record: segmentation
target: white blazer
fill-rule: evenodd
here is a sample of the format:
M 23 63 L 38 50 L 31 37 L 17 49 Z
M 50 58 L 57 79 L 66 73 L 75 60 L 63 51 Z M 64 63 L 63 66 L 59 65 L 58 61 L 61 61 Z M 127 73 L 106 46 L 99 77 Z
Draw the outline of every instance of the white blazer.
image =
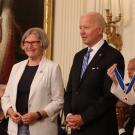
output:
M 125 92 L 121 89 L 120 85 L 116 86 L 113 82 L 111 89 L 111 93 L 113 94 L 123 102 L 129 105 L 131 105 L 135 104 L 135 92 L 133 88 L 131 90 L 128 94 L 124 93 Z
M 63 106 L 63 102 L 64 102 L 63 98 L 64 94 L 64 90 L 61 72 L 59 65 L 43 57 L 39 64 L 38 70 L 37 71 L 34 77 L 33 81 L 31 85 L 28 103 L 28 112 L 34 112 L 42 110 L 46 111 L 49 117 L 44 119 L 45 120 L 38 121 L 33 124 L 29 124 L 30 135 L 57 135 L 57 122 L 56 115 L 60 110 Z M 28 62 L 28 60 L 24 60 L 24 61 L 18 63 L 13 66 L 7 85 L 5 92 L 2 98 L 2 107 L 5 115 L 6 117 L 7 111 L 11 105 L 15 112 L 16 110 L 16 103 L 17 87 L 20 79 Z M 9 117 L 8 131 L 9 135 L 17 135 L 17 131 L 18 127 L 16 123 L 14 123 Z

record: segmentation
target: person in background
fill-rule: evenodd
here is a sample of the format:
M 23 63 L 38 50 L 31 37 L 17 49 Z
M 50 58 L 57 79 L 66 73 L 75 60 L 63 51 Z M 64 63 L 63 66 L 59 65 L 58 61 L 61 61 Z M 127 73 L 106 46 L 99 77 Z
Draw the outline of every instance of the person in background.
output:
M 116 95 L 120 100 L 119 102 L 122 102 L 120 103 L 123 107 L 123 111 L 121 111 L 118 115 L 124 116 L 123 117 L 118 119 L 118 123 L 120 123 L 119 132 L 120 135 L 133 135 L 133 132 L 135 124 L 135 105 L 132 105 L 129 110 L 129 108 L 128 105 L 125 104 L 135 104 L 135 101 L 134 100 L 130 100 L 130 101 L 127 99 L 135 98 L 134 95 L 134 90 L 131 90 L 131 92 L 128 92 L 130 93 L 125 95 L 125 94 L 118 85 L 118 83 L 115 77 L 114 73 L 114 69 L 115 69 L 117 65 L 115 64 L 111 66 L 108 70 L 108 74 L 113 81 L 114 82 L 113 85 L 112 90 L 111 88 L 112 93 Z M 129 60 L 128 65 L 127 71 L 129 79 L 131 80 L 135 74 L 135 58 L 133 58 Z M 129 117 L 127 117 L 127 115 L 128 114 L 130 114 Z M 125 100 L 124 96 L 125 98 L 126 96 L 127 100 Z M 124 113 L 125 111 L 128 113 Z M 127 112 L 128 109 L 129 111 Z M 128 118 L 128 122 L 127 119 L 127 118 Z M 126 121 L 126 125 L 125 123 Z
M 24 34 L 21 41 L 21 47 L 29 58 L 18 63 L 13 66 L 6 88 L 5 92 L 2 98 L 2 106 L 5 116 L 9 118 L 8 131 L 9 135 L 57 135 L 57 115 L 62 107 L 64 102 L 63 98 L 64 94 L 64 90 L 61 72 L 59 65 L 44 57 L 44 52 L 48 46 L 48 40 L 47 36 L 41 28 L 29 28 Z
M 131 110 L 130 106 L 119 100 L 118 101 L 116 105 L 116 110 L 118 125 L 119 135 L 128 135 L 126 130 L 128 130 L 130 133 L 129 129 L 126 129 L 128 124 L 126 123 L 129 123 L 129 119 L 131 114 Z
M 103 40 L 103 33 L 105 26 L 105 21 L 103 17 L 99 13 L 95 12 L 90 12 L 80 17 L 80 33 L 83 43 L 88 46 L 76 54 L 74 58 L 70 73 L 64 100 L 64 108 L 67 126 L 71 128 L 71 135 L 118 135 L 118 132 L 115 106 L 117 101 L 117 99 L 110 91 L 111 86 L 112 82 L 110 78 L 107 75 L 107 70 L 115 61 L 118 65 L 118 67 L 123 77 L 124 71 L 124 59 L 120 52 L 113 48 L 114 47 L 109 46 L 107 42 Z
M 8 119 L 5 118 L 4 115 L 3 111 L 1 107 L 1 97 L 3 96 L 5 88 L 5 85 L 0 85 L 0 134 L 3 135 L 7 135 L 7 129 L 8 123 Z

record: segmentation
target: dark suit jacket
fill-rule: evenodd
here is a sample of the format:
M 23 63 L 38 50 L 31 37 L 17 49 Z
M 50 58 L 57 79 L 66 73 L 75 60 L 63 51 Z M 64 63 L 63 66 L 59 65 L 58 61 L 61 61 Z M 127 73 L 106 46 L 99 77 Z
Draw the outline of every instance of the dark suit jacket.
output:
M 127 135 L 133 135 L 133 133 L 135 125 L 135 106 L 134 104 L 131 108 L 131 114 L 129 118 L 129 120 L 125 127 L 125 128 Z
M 121 134 L 119 135 L 129 135 L 125 132 Z
M 5 118 L 1 121 L 0 126 L 1 127 L 7 131 L 8 123 L 8 117 L 7 119 Z
M 83 76 L 81 80 L 80 81 L 80 76 L 83 60 L 83 58 L 87 50 L 87 48 L 86 48 L 79 52 L 75 55 L 72 67 L 70 73 L 66 91 L 64 105 L 65 117 L 68 113 L 79 114 L 82 116 L 84 123 L 80 130 L 76 130 L 72 131 L 72 135 L 118 135 L 117 123 L 116 116 L 116 111 L 115 106 L 117 99 L 115 96 L 110 93 L 110 89 L 112 82 L 108 76 L 107 75 L 107 70 L 112 64 L 116 63 L 118 64 L 118 68 L 122 75 L 124 74 L 124 60 L 122 55 L 115 49 L 110 46 L 109 46 L 106 41 L 104 44 L 98 51 L 90 63 Z
M 129 120 L 125 126 L 125 130 L 126 132 L 120 135 L 133 135 L 133 133 L 135 126 L 135 105 L 133 105 L 129 107 L 131 107 L 130 117 L 129 115 Z M 125 85 L 127 86 L 130 84 L 128 83 Z
M 4 130 L 1 126 L 0 128 L 0 135 L 7 135 L 9 134 L 5 131 L 7 130 Z
M 8 119 L 6 119 L 4 118 L 0 124 L 0 135 L 8 135 L 7 130 L 8 123 Z

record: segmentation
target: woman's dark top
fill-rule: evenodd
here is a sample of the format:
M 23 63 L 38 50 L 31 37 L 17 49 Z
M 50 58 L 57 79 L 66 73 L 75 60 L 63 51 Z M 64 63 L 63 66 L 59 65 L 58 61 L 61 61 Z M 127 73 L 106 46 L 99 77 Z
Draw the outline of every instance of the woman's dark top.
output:
M 29 66 L 27 65 L 24 71 L 24 73 L 23 73 L 18 85 L 17 93 L 16 106 L 18 112 L 22 115 L 27 113 L 28 111 L 28 102 L 30 90 L 31 84 L 35 75 L 36 72 L 38 68 L 38 66 Z

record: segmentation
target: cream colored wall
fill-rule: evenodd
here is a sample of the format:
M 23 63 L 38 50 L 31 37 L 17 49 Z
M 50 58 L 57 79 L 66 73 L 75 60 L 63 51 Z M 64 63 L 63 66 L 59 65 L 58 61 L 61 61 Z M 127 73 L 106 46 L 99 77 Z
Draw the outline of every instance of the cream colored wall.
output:
M 134 57 L 135 57 L 135 0 L 130 0 L 130 1 L 127 0 L 127 3 L 130 2 L 130 3 L 129 7 L 130 6 L 129 10 L 130 10 L 129 14 L 130 18 L 129 22 L 128 22 L 123 29 L 122 35 L 123 39 L 124 46 L 123 47 L 122 52 L 125 58 L 126 64 L 126 69 L 127 67 L 128 60 Z M 125 80 L 127 81 L 128 80 L 127 73 L 126 76 Z
M 73 57 L 76 51 L 82 49 L 82 46 L 79 34 L 79 16 L 84 12 L 84 8 L 83 8 L 85 0 L 56 0 L 55 3 L 55 13 L 54 30 L 54 34 L 53 47 L 54 45 L 53 52 L 53 60 L 60 64 L 62 70 L 63 78 L 65 86 L 66 86 L 70 68 L 72 63 Z
M 55 0 L 55 12 L 54 16 L 55 16 L 54 22 L 54 26 L 53 53 L 53 60 L 58 63 L 60 64 L 62 70 L 63 78 L 65 86 L 67 85 L 67 82 L 70 69 L 73 59 L 74 54 L 78 51 L 84 47 L 84 45 L 82 45 L 79 33 L 79 18 L 81 14 L 91 11 L 95 11 L 95 1 L 100 1 L 98 0 Z M 135 0 L 123 0 L 126 6 L 122 7 L 124 11 L 124 16 L 126 19 L 124 23 L 120 25 L 120 30 L 123 40 L 123 46 L 122 53 L 124 56 L 126 64 L 126 68 L 127 67 L 127 63 L 130 58 L 135 57 L 135 44 L 134 46 L 135 40 Z M 126 75 L 124 80 L 128 81 L 127 75 Z

